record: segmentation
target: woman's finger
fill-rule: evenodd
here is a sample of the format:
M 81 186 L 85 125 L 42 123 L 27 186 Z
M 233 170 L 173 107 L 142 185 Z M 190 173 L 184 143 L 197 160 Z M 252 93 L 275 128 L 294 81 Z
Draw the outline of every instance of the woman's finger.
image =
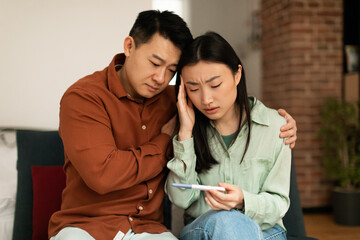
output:
M 185 105 L 186 107 L 186 97 L 183 95 L 185 94 L 183 81 L 181 77 L 181 83 L 179 87 L 178 100 L 177 104 L 179 111 L 184 111 L 186 110 Z
M 221 200 L 217 200 L 214 196 L 214 195 L 209 192 L 211 191 L 206 191 L 206 196 L 207 202 L 210 207 L 215 210 L 230 210 L 231 208 L 227 202 L 226 201 L 224 202 L 220 199 Z
M 208 204 L 212 209 L 217 210 L 221 209 L 219 205 L 221 204 L 215 200 L 210 192 L 206 191 L 205 190 L 206 196 L 206 198 L 205 199 Z

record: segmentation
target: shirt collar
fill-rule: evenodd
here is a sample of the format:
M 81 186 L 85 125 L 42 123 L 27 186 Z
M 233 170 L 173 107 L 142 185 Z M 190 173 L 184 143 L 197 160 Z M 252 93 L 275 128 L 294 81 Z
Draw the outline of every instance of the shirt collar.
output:
M 118 76 L 115 65 L 116 66 L 121 65 L 125 62 L 125 58 L 126 58 L 124 54 L 119 54 L 115 55 L 108 68 L 108 86 L 110 91 L 118 98 L 126 97 L 128 96 Z
M 259 101 L 254 97 L 248 97 L 251 98 L 253 100 L 254 104 L 254 105 L 251 111 L 251 121 L 261 125 L 269 126 L 269 115 L 267 109 L 264 104 Z

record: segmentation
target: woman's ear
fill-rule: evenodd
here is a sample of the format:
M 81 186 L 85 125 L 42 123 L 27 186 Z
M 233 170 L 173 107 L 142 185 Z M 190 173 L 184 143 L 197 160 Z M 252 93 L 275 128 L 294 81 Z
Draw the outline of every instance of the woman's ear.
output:
M 238 68 L 238 69 L 235 75 L 235 80 L 237 86 L 240 82 L 242 74 L 242 67 L 239 63 Z
M 124 53 L 127 58 L 131 53 L 132 53 L 136 46 L 135 47 L 135 42 L 133 38 L 131 36 L 127 36 L 124 41 Z

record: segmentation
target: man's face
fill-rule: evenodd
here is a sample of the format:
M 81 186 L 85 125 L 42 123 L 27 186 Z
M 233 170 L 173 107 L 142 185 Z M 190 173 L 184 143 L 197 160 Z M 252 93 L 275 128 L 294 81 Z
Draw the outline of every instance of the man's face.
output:
M 125 41 L 125 50 L 126 60 L 123 68 L 124 72 L 122 81 L 126 91 L 135 99 L 151 98 L 163 91 L 176 72 L 176 67 L 182 51 L 169 40 L 156 33 L 152 37 L 149 42 L 142 44 L 136 48 L 134 40 L 129 36 Z

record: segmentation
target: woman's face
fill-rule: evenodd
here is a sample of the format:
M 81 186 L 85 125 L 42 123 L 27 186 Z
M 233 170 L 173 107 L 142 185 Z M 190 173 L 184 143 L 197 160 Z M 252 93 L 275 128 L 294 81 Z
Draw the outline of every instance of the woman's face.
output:
M 237 94 L 237 85 L 240 81 L 241 75 L 241 65 L 239 65 L 239 69 L 234 76 L 233 72 L 225 64 L 212 62 L 201 61 L 194 65 L 185 66 L 182 70 L 182 74 L 181 75 L 186 87 L 186 91 L 194 106 L 206 116 L 210 119 L 215 121 L 232 120 L 228 118 L 235 116 L 235 102 Z

